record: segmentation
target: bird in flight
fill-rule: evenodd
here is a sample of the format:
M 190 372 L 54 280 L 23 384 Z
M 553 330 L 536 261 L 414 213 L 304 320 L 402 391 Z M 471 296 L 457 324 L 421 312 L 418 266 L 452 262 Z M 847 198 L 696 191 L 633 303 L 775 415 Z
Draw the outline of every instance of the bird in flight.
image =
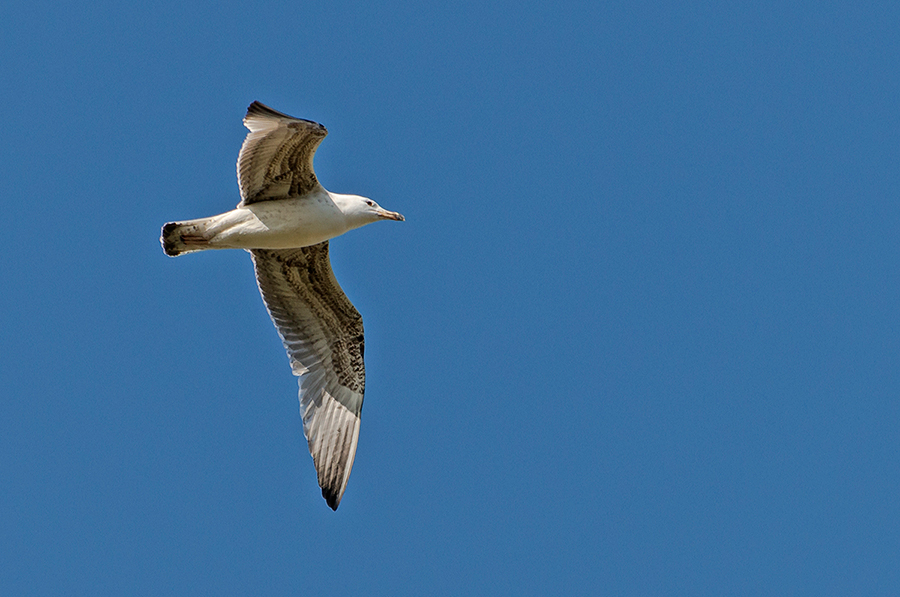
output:
M 313 169 L 313 156 L 328 131 L 321 124 L 288 116 L 255 101 L 249 107 L 243 121 L 249 132 L 238 155 L 237 172 L 241 201 L 234 210 L 210 217 L 164 224 L 160 240 L 166 255 L 173 256 L 209 249 L 245 249 L 251 254 L 259 290 L 288 354 L 293 373 L 299 377 L 299 399 L 303 426 L 326 504 L 336 510 L 345 491 L 356 452 L 365 385 L 363 319 L 340 288 L 331 268 L 328 252 L 329 240 L 353 229 L 380 220 L 404 221 L 402 214 L 385 210 L 366 197 L 328 192 L 319 184 Z

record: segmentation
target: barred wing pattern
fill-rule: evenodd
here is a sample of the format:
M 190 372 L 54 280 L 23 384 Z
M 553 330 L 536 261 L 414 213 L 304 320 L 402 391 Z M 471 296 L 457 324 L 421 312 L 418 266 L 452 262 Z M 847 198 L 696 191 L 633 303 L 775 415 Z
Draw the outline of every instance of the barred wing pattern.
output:
M 331 269 L 327 241 L 310 247 L 276 250 L 250 250 L 260 291 L 289 356 L 293 373 L 299 377 L 299 398 L 304 430 L 318 475 L 318 481 L 328 505 L 336 510 L 347 485 L 357 446 L 365 380 L 363 357 L 364 345 L 362 317 L 342 291 Z
M 240 205 L 281 198 L 302 196 L 318 186 L 318 182 L 313 170 L 313 157 L 318 146 L 328 133 L 323 125 L 307 120 L 297 119 L 272 109 L 259 102 L 252 102 L 243 121 L 250 131 L 241 147 L 237 163 L 237 174 L 242 200 Z

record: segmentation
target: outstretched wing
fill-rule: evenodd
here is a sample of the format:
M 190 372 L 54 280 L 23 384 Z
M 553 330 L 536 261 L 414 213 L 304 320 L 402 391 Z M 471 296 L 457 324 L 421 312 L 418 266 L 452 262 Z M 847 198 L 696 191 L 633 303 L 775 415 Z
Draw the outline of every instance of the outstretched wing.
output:
M 342 291 L 331 270 L 327 241 L 310 247 L 279 250 L 251 250 L 258 283 L 263 299 L 287 350 L 294 374 L 299 376 L 299 397 L 304 430 L 318 475 L 318 481 L 328 505 L 336 511 L 347 484 L 357 447 L 365 380 L 363 357 L 364 345 L 362 317 Z
M 237 163 L 237 174 L 242 200 L 240 206 L 272 199 L 300 196 L 314 189 L 318 184 L 313 168 L 313 158 L 318 145 L 327 134 L 325 127 L 315 122 L 294 118 L 274 110 L 258 102 L 252 102 L 242 123 L 250 130 L 241 148 Z

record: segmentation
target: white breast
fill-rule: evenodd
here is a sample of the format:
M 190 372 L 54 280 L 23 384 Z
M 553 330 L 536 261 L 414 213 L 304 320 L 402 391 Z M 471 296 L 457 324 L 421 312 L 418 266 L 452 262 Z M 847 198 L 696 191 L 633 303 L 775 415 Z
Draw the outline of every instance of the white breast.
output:
M 301 198 L 291 198 L 253 203 L 218 216 L 210 229 L 216 232 L 209 242 L 211 248 L 268 249 L 298 248 L 316 244 L 343 234 L 349 229 L 342 213 L 323 189 L 321 193 L 311 193 Z

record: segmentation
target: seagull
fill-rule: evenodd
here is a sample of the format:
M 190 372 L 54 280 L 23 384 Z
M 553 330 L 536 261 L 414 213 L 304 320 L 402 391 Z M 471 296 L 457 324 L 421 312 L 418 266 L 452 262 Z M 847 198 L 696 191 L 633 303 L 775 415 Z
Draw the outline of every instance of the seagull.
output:
M 348 231 L 379 220 L 405 221 L 401 214 L 385 210 L 368 197 L 330 193 L 319 184 L 313 169 L 314 152 L 328 133 L 325 127 L 312 121 L 294 118 L 255 101 L 249 107 L 243 121 L 249 131 L 238 154 L 237 171 L 241 200 L 235 209 L 216 216 L 164 224 L 160 240 L 165 254 L 173 257 L 192 252 L 214 249 L 243 249 L 250 252 L 260 293 L 286 349 L 294 375 L 299 378 L 299 399 L 304 431 L 325 502 L 334 510 L 338 508 L 348 482 L 357 447 L 365 384 L 363 318 L 343 292 L 334 275 L 329 261 L 329 240 Z

